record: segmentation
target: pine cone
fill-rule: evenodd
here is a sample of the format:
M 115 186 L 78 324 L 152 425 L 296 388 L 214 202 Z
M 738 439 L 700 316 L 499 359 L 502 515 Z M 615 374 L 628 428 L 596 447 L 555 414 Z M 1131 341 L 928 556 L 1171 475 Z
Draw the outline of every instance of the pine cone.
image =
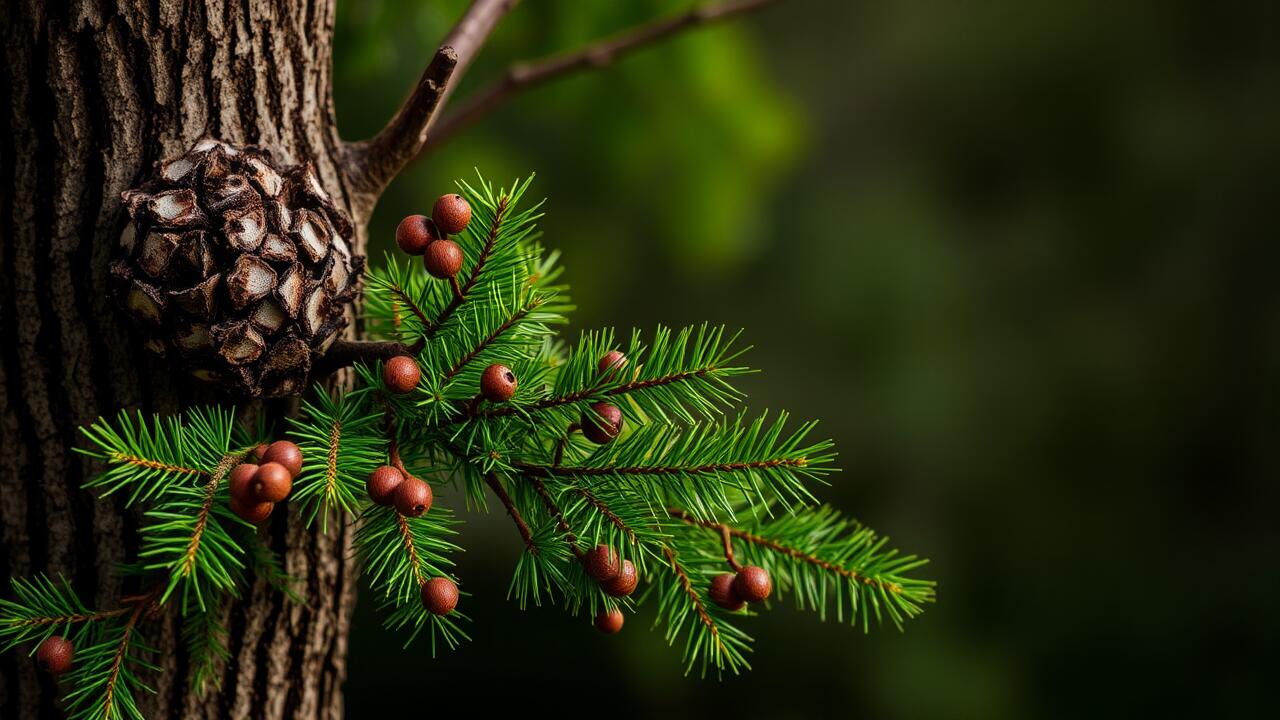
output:
M 322 354 L 346 323 L 345 306 L 356 296 L 366 260 L 351 253 L 352 222 L 322 187 L 310 163 L 278 169 L 266 149 L 235 146 L 204 138 L 184 155 L 158 164 L 156 176 L 122 196 L 132 221 L 124 231 L 112 270 L 118 300 L 148 336 L 146 346 L 161 355 L 176 357 L 191 374 L 242 395 L 274 398 L 302 391 L 313 361 Z

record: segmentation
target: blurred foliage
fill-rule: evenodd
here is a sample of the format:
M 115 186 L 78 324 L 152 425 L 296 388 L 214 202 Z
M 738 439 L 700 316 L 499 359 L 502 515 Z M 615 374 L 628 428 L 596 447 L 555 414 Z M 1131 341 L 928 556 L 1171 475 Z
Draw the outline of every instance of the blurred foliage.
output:
M 715 684 L 682 678 L 644 618 L 632 618 L 622 636 L 606 639 L 548 609 L 520 612 L 502 599 L 518 541 L 502 516 L 465 515 L 473 541 L 461 564 L 476 640 L 443 660 L 400 655 L 397 639 L 378 631 L 363 602 L 352 639 L 348 703 L 367 712 L 398 707 L 401 684 L 423 680 L 460 689 L 437 705 L 497 710 L 559 680 L 616 716 L 964 718 L 1190 716 L 1254 716 L 1275 698 L 1267 683 L 1280 669 L 1278 470 L 1280 312 L 1274 195 L 1280 184 L 1280 46 L 1273 41 L 1280 9 L 1275 3 L 1074 2 L 910 3 L 781 0 L 763 13 L 652 48 L 605 71 L 532 91 L 458 137 L 394 183 L 375 216 L 372 236 L 386 247 L 398 217 L 421 210 L 474 166 L 499 179 L 537 170 L 539 191 L 549 197 L 546 244 L 563 249 L 582 327 L 722 322 L 747 328 L 751 363 L 768 371 L 745 384 L 755 408 L 786 405 L 835 438 L 843 471 L 823 498 L 892 533 L 895 543 L 934 558 L 939 603 L 906 633 L 855 633 L 776 610 L 750 624 L 759 642 L 752 675 Z M 463 3 L 339 2 L 336 63 L 338 119 L 348 139 L 373 133 L 395 108 Z M 512 61 L 570 47 L 686 2 L 582 3 L 524 2 L 501 26 L 465 81 L 460 97 Z

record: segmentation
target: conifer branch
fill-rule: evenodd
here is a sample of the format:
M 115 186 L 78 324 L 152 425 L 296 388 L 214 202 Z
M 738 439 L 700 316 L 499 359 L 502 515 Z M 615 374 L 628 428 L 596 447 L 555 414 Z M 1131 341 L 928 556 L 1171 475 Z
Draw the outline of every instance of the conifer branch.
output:
M 430 338 L 443 326 L 462 304 L 482 273 L 488 260 L 497 245 L 501 230 L 511 203 L 511 197 L 504 193 L 498 200 L 493 219 L 491 223 L 488 235 L 476 261 L 464 284 L 459 288 L 455 279 L 451 278 L 455 292 L 451 301 L 440 313 L 434 321 L 429 321 L 422 316 L 424 326 L 428 328 L 426 338 Z
M 445 370 L 441 376 L 441 381 L 446 382 L 457 376 L 467 365 L 486 349 L 533 312 L 543 301 L 539 298 L 533 298 L 527 305 L 513 313 L 487 336 L 474 345 L 469 351 Z
M 578 545 L 578 539 L 569 525 L 563 513 L 551 496 L 544 483 L 537 476 L 530 474 L 525 475 L 541 499 L 548 513 L 555 519 L 557 526 L 564 536 L 570 549 L 575 557 L 581 562 L 585 555 Z
M 417 585 L 421 586 L 426 582 L 422 572 L 421 565 L 414 542 L 412 534 L 409 527 L 408 522 L 404 516 L 397 513 L 396 518 L 397 526 L 415 578 Z
M 111 663 L 110 669 L 104 687 L 104 696 L 101 713 L 102 718 L 111 718 L 115 713 L 115 705 L 117 684 L 120 678 L 120 673 L 136 625 L 144 608 L 143 604 L 139 603 L 133 609 L 123 629 L 123 634 Z
M 726 557 L 731 565 L 735 565 L 732 548 L 728 538 L 732 536 L 747 542 L 793 558 L 860 583 L 880 588 L 894 594 L 901 594 L 904 590 L 899 583 L 886 581 L 880 578 L 868 577 L 854 569 L 846 568 L 772 539 L 762 537 L 740 529 L 732 528 L 726 524 L 701 520 L 678 508 L 667 508 L 667 514 L 687 524 L 710 529 L 723 534 Z
M 423 310 L 409 295 L 405 289 L 398 285 L 391 285 L 387 288 L 394 296 L 395 300 L 403 304 L 412 312 L 425 328 L 431 329 L 435 326 L 427 317 Z M 397 326 L 400 325 L 397 318 Z
M 807 458 L 778 458 L 761 461 L 718 463 L 685 466 L 671 465 L 602 466 L 598 467 L 555 465 L 542 465 L 515 461 L 512 466 L 523 471 L 543 473 L 559 477 L 579 477 L 625 475 L 696 475 L 730 473 L 786 467 L 805 468 L 808 464 Z
M 227 455 L 217 467 L 205 486 L 203 500 L 199 508 L 194 529 L 192 534 L 179 570 L 179 576 L 184 578 L 190 576 L 195 567 L 197 555 L 205 529 L 208 524 L 216 492 L 220 483 L 235 465 L 243 461 L 247 456 L 247 452 Z
M 104 497 L 123 489 L 129 489 L 128 504 L 149 500 L 172 486 L 190 487 L 194 481 L 209 475 L 229 449 L 233 423 L 233 413 L 216 408 L 193 408 L 182 416 L 167 418 L 153 417 L 149 423 L 140 412 L 135 415 L 121 410 L 113 424 L 101 418 L 80 430 L 91 446 L 74 451 L 102 460 L 108 466 L 105 472 L 85 484 L 86 488 L 100 489 Z
M 582 71 L 602 68 L 633 52 L 688 30 L 704 26 L 755 10 L 767 4 L 770 0 L 734 0 L 727 2 L 709 3 L 695 7 L 683 13 L 655 21 L 594 42 L 580 49 L 511 65 L 502 78 L 467 98 L 460 108 L 441 120 L 422 151 L 443 144 L 454 134 L 475 122 L 517 94 L 556 79 Z
M 309 461 L 304 463 L 302 472 L 295 480 L 293 500 L 304 506 L 304 516 L 309 525 L 323 512 L 323 523 L 339 512 L 356 513 L 364 496 L 364 479 L 381 462 L 385 451 L 385 441 L 376 433 L 383 414 L 366 406 L 367 391 L 341 392 L 334 395 L 318 385 L 311 399 L 303 402 L 300 415 L 291 421 L 292 434 L 297 438 L 304 455 Z
M 609 522 L 627 537 L 629 544 L 635 545 L 638 541 L 635 531 L 628 525 L 603 502 L 599 499 L 587 488 L 580 487 L 575 489 L 590 505 L 607 518 Z

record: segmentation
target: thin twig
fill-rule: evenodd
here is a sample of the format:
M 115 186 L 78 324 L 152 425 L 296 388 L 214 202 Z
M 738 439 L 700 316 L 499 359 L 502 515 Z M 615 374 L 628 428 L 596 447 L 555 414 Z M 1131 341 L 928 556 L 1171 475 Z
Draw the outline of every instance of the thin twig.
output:
M 673 571 L 677 576 L 683 590 L 693 604 L 703 624 L 708 627 L 718 647 L 723 647 L 718 631 L 718 627 L 706 609 L 698 592 L 693 587 L 690 579 L 684 569 L 678 562 L 674 551 L 670 547 L 663 545 L 663 551 Z
M 538 548 L 534 542 L 531 530 L 515 505 L 512 499 L 497 477 L 495 473 L 489 472 L 484 475 L 486 482 L 503 504 L 508 514 L 516 526 L 530 553 L 537 554 Z
M 410 559 L 417 584 L 421 587 L 425 584 L 426 580 L 423 575 L 420 566 L 420 562 L 412 536 L 411 530 L 405 517 L 397 512 L 396 517 L 403 544 L 406 549 Z
M 513 461 L 512 466 L 523 471 L 544 473 L 560 477 L 572 477 L 602 475 L 692 475 L 785 467 L 806 467 L 807 458 L 783 458 L 762 461 L 723 463 L 683 466 L 676 465 L 666 466 L 606 466 L 592 467 L 584 466 L 540 465 Z
M 138 598 L 127 622 L 119 645 L 113 658 L 112 664 L 106 681 L 102 717 L 113 717 L 112 704 L 119 675 L 133 632 L 143 611 L 152 604 L 163 588 L 163 584 L 157 584 L 146 594 Z
M 348 145 L 343 168 L 351 190 L 353 204 L 360 215 L 368 216 L 382 191 L 407 163 L 419 154 L 424 145 L 434 117 L 479 51 L 500 19 L 515 6 L 518 0 L 473 0 L 437 50 L 414 88 L 395 115 L 379 133 L 369 140 Z
M 111 457 L 111 463 L 127 464 L 148 469 L 202 476 L 206 476 L 210 473 L 204 470 L 164 463 L 134 455 L 116 452 L 112 452 Z
M 629 544 L 633 545 L 637 544 L 638 540 L 635 532 L 602 501 L 597 498 L 588 488 L 577 488 L 577 492 L 585 498 L 590 503 L 602 514 L 617 528 L 627 536 Z
M 731 530 L 729 526 L 721 523 L 720 528 L 724 556 L 727 562 L 735 572 L 740 572 L 742 568 L 736 560 L 734 554 L 731 538 Z
M 722 532 L 727 529 L 728 534 L 746 541 L 830 571 L 866 585 L 878 587 L 895 594 L 900 594 L 903 588 L 898 583 L 888 582 L 867 576 L 855 570 L 848 569 L 777 541 L 714 522 L 701 520 L 678 508 L 668 508 L 667 512 L 670 516 L 688 524 Z
M 561 510 L 555 503 L 549 492 L 539 478 L 531 474 L 523 475 L 528 479 L 540 496 L 547 510 L 556 520 L 559 528 L 565 535 L 570 548 L 579 561 L 585 561 L 585 555 L 578 546 L 578 539 L 568 524 Z
M 358 362 L 369 363 L 379 360 L 386 360 L 401 355 L 413 355 L 419 352 L 426 343 L 422 338 L 410 346 L 394 341 L 367 341 L 339 339 L 334 341 L 322 357 L 317 360 L 311 371 L 311 379 L 316 380 L 324 378 L 336 371 L 350 366 Z
M 709 3 L 695 7 L 683 13 L 655 21 L 594 42 L 577 50 L 513 64 L 508 69 L 503 78 L 470 96 L 457 110 L 440 120 L 425 146 L 424 151 L 444 143 L 454 134 L 473 123 L 518 93 L 555 79 L 581 71 L 606 67 L 627 54 L 687 30 L 707 25 L 755 10 L 767 4 L 771 0 L 734 0 L 726 2 Z
M 452 379 L 471 361 L 508 330 L 517 324 L 532 311 L 542 304 L 542 299 L 535 298 L 529 305 L 513 314 L 487 337 L 480 342 L 456 363 L 440 376 L 442 382 Z

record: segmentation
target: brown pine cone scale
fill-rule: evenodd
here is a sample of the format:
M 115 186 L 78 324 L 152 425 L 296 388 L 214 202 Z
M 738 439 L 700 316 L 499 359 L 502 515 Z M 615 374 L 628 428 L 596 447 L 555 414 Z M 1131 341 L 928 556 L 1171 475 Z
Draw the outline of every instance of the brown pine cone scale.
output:
M 199 141 L 186 153 L 158 164 L 155 176 L 122 195 L 130 220 L 124 231 L 111 269 L 116 299 L 139 326 L 145 346 L 172 359 L 189 373 L 241 396 L 279 397 L 299 393 L 305 386 L 312 365 L 347 323 L 346 307 L 358 293 L 366 259 L 351 253 L 352 221 L 325 190 L 310 163 L 282 168 L 265 148 L 236 146 L 208 138 Z

